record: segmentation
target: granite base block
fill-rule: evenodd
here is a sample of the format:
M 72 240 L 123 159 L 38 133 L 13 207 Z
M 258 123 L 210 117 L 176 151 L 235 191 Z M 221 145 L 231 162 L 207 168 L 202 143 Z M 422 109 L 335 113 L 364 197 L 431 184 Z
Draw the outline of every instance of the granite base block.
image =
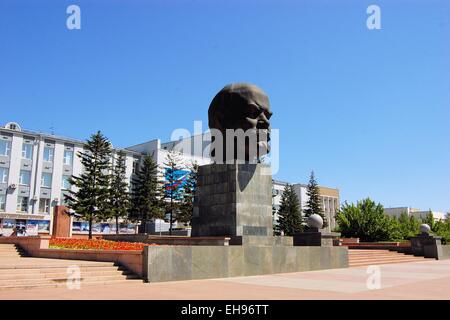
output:
M 279 246 L 247 246 L 153 246 L 145 247 L 143 257 L 144 279 L 149 282 L 158 282 L 184 280 L 220 278 L 261 275 L 267 274 L 296 272 L 348 267 L 348 251 L 346 247 L 301 247 Z

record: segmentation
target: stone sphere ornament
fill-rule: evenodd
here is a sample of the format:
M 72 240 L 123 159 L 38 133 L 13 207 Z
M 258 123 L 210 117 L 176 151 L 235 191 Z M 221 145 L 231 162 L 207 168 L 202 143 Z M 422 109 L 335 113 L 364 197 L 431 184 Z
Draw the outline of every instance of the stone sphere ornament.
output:
M 429 233 L 431 230 L 430 226 L 427 224 L 421 224 L 420 227 L 420 232 L 423 233 L 429 234 Z
M 312 214 L 314 215 L 309 216 L 307 220 L 307 223 L 310 228 L 314 228 L 321 229 L 323 225 L 323 219 L 320 215 L 316 214 Z

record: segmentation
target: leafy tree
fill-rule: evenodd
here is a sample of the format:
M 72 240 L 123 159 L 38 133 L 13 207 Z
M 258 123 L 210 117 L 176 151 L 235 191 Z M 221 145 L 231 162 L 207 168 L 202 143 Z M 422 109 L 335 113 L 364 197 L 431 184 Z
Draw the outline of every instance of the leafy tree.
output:
M 89 222 L 89 239 L 92 239 L 92 225 L 93 221 L 107 216 L 109 207 L 109 175 L 111 155 L 111 145 L 107 138 L 103 136 L 99 130 L 96 134 L 91 135 L 90 139 L 84 144 L 84 151 L 78 153 L 83 167 L 83 173 L 78 177 L 73 175 L 69 180 L 70 184 L 76 187 L 76 191 L 70 191 L 65 196 L 68 206 Z
M 323 227 L 324 228 L 328 227 L 328 222 L 324 214 L 321 204 L 320 190 L 313 171 L 312 170 L 306 192 L 309 198 L 306 204 L 306 208 L 304 211 L 305 217 L 308 217 L 314 214 L 318 214 L 322 217 L 324 222 Z
M 395 226 L 390 218 L 384 214 L 384 207 L 380 204 L 375 204 L 375 202 L 368 198 L 361 201 L 358 201 L 356 205 L 345 202 L 337 214 L 336 218 L 340 231 L 344 237 L 357 237 L 364 241 L 370 242 L 391 240 L 393 235 L 396 231 Z
M 276 234 L 280 235 L 283 233 L 287 236 L 292 236 L 297 233 L 303 230 L 301 213 L 300 210 L 299 200 L 294 190 L 293 186 L 288 184 L 285 188 L 282 194 L 281 200 L 280 207 L 278 211 L 278 222 L 275 228 Z
M 164 197 L 166 201 L 166 212 L 169 212 L 169 235 L 172 235 L 172 225 L 176 220 L 177 215 L 179 212 L 181 205 L 183 185 L 181 180 L 180 182 L 180 171 L 184 168 L 182 167 L 181 158 L 174 152 L 172 151 L 167 154 L 166 159 L 164 163 L 165 168 L 165 172 Z
M 396 230 L 396 234 L 392 236 L 392 240 L 406 240 L 412 237 L 417 235 L 419 231 L 420 221 L 413 216 L 408 216 L 407 211 L 401 213 L 401 215 L 397 218 L 393 217 L 392 219 L 393 226 Z
M 115 219 L 116 227 L 116 234 L 120 233 L 119 232 L 119 219 L 126 217 L 130 209 L 130 196 L 128 188 L 128 184 L 126 180 L 126 156 L 123 151 L 119 151 L 113 167 L 112 173 L 110 179 L 110 209 L 109 215 Z
M 129 217 L 131 220 L 140 221 L 144 228 L 144 233 L 147 233 L 147 222 L 152 219 L 163 218 L 163 210 L 161 190 L 161 184 L 158 177 L 158 167 L 150 155 L 146 155 L 133 181 L 132 202 L 132 208 Z
M 197 187 L 198 167 L 198 163 L 193 163 L 190 168 L 190 171 L 183 186 L 182 193 L 182 201 L 179 209 L 179 213 L 177 216 L 177 220 L 181 222 L 186 224 L 191 222 L 193 214 L 194 198 Z

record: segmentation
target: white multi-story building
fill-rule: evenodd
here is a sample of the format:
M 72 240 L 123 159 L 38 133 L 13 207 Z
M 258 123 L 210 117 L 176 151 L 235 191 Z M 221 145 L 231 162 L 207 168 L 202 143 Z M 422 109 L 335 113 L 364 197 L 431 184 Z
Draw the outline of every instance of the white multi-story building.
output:
M 319 190 L 322 207 L 325 216 L 328 222 L 328 226 L 324 229 L 331 232 L 336 226 L 336 221 L 335 216 L 340 206 L 339 190 L 335 188 L 331 188 L 327 187 L 319 186 Z M 307 203 L 309 198 L 306 192 L 307 190 L 307 185 L 305 184 L 297 183 L 292 185 L 294 190 L 299 200 L 300 208 L 302 215 L 304 214 L 304 210 L 307 209 Z M 289 183 L 275 180 L 273 182 L 273 204 L 274 208 L 278 211 L 281 203 L 281 197 L 285 187 Z M 274 220 L 275 224 L 278 218 L 279 217 L 275 213 Z
M 12 226 L 26 227 L 30 234 L 39 232 L 44 233 L 49 232 L 52 228 L 52 212 L 54 205 L 64 204 L 65 195 L 71 187 L 68 181 L 71 175 L 79 175 L 82 171 L 81 161 L 77 155 L 83 148 L 84 142 L 68 138 L 22 130 L 18 123 L 9 123 L 4 127 L 0 129 L 0 232 L 5 235 L 12 232 Z M 129 150 L 124 150 L 126 154 L 127 171 L 126 175 L 128 180 L 132 178 L 133 162 L 139 160 L 140 154 Z
M 402 213 L 406 213 L 409 216 L 413 216 L 418 219 L 422 219 L 426 218 L 428 214 L 432 214 L 435 221 L 440 221 L 444 220 L 448 218 L 448 214 L 443 212 L 439 212 L 430 210 L 422 210 L 409 207 L 397 207 L 393 208 L 385 208 L 384 210 L 385 214 L 399 218 Z

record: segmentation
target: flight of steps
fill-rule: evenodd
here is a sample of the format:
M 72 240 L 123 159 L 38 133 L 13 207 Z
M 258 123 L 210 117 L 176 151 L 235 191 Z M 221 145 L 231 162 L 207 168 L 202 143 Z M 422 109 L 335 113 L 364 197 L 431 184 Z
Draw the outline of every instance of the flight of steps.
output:
M 80 287 L 91 285 L 98 285 L 123 282 L 133 280 L 138 281 L 142 281 L 139 277 L 116 265 L 112 262 L 103 262 L 72 260 L 48 259 L 27 257 L 24 251 L 14 245 L 4 244 L 0 244 L 0 290 L 37 288 L 38 287 L 66 287 L 69 279 L 69 284 L 73 284 L 74 270 L 80 274 Z M 69 266 L 77 266 L 77 269 L 68 269 Z
M 414 262 L 418 262 L 428 260 L 425 258 L 406 254 L 393 251 L 378 249 L 349 249 L 348 253 L 349 257 L 349 267 L 354 267 L 374 265 L 387 264 L 395 263 Z

